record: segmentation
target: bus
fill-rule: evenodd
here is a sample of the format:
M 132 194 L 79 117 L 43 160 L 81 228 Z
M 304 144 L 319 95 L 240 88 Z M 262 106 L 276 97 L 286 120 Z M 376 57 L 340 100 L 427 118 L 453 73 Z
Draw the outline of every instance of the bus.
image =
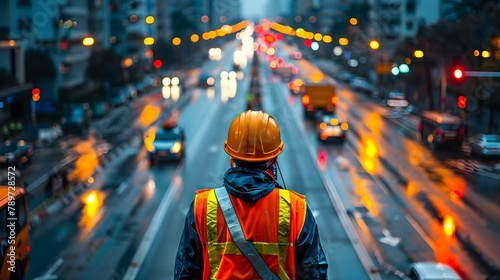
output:
M 0 186 L 0 217 L 1 221 L 0 226 L 0 279 L 20 280 L 24 279 L 29 267 L 29 254 L 30 250 L 29 235 L 29 224 L 28 217 L 27 198 L 25 189 L 17 186 Z

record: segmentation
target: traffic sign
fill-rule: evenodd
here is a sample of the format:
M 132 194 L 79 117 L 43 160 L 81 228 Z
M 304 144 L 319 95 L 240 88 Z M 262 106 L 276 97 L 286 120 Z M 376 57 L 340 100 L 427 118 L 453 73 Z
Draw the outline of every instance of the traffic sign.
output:
M 379 63 L 375 65 L 375 69 L 376 73 L 381 74 L 391 74 L 391 71 L 393 67 L 392 64 L 383 63 Z

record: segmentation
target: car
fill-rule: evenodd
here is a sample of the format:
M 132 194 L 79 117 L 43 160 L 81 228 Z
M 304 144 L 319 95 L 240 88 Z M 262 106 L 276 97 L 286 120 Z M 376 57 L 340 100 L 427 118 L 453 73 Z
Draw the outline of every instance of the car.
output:
M 199 81 L 198 86 L 201 87 L 206 88 L 214 86 L 215 82 L 215 78 L 208 74 L 204 73 L 203 73 L 199 75 Z
M 417 262 L 410 265 L 409 271 L 407 275 L 408 279 L 413 280 L 432 280 L 436 279 L 445 280 L 462 280 L 462 278 L 448 265 L 437 262 Z
M 71 104 L 63 104 L 63 116 L 61 120 L 62 126 L 63 131 L 68 132 L 72 131 L 73 132 L 81 131 L 83 129 L 89 126 L 92 115 L 92 111 L 90 107 L 89 103 L 75 103 Z
M 429 146 L 433 150 L 440 148 L 452 148 L 461 149 L 466 131 L 466 124 L 460 117 L 444 112 L 429 110 L 431 111 L 422 111 L 420 115 L 420 119 L 417 125 L 417 138 L 423 143 Z
M 373 85 L 367 79 L 363 77 L 355 77 L 355 78 L 351 80 L 350 85 L 353 90 L 357 90 L 362 92 L 371 93 L 373 89 Z
M 302 57 L 302 53 L 299 51 L 292 51 L 290 54 L 290 58 L 297 60 L 301 59 Z
M 317 128 L 318 139 L 322 141 L 334 140 L 338 140 L 342 142 L 346 141 L 346 133 L 348 129 L 348 124 L 344 121 L 336 114 L 324 114 L 319 116 Z
M 385 102 L 389 107 L 394 108 L 406 108 L 409 104 L 408 100 L 406 99 L 406 95 L 403 91 L 395 90 L 391 90 L 388 94 L 386 99 Z
M 149 160 L 151 164 L 155 164 L 163 160 L 170 160 L 179 161 L 184 158 L 184 130 L 171 120 L 167 120 L 160 126 L 152 127 L 147 133 L 144 140 L 146 148 L 149 153 Z
M 109 91 L 108 98 L 109 101 L 112 106 L 119 106 L 124 104 L 128 101 L 126 100 L 131 100 L 137 97 L 137 90 L 135 86 L 131 84 L 127 84 L 121 87 L 113 88 Z
M 347 71 L 339 71 L 335 73 L 334 74 L 334 78 L 335 78 L 341 81 L 349 83 L 350 82 L 356 77 L 356 75 L 351 73 Z
M 471 150 L 471 154 L 480 157 L 500 157 L 500 134 L 489 134 L 479 133 L 469 138 L 469 143 Z
M 14 141 L 10 140 L 6 140 L 0 147 L 0 167 L 5 168 L 11 166 L 15 166 L 19 168 L 23 166 L 27 163 L 30 162 L 33 155 L 33 149 L 31 145 L 24 140 Z

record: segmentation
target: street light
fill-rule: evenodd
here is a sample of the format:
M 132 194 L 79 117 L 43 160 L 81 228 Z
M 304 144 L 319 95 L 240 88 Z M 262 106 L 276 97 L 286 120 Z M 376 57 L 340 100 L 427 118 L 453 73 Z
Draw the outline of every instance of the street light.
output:
M 414 56 L 417 58 L 422 58 L 424 56 L 424 52 L 421 50 L 415 50 L 414 52 Z
M 153 16 L 147 16 L 145 20 L 147 24 L 148 24 L 150 25 L 154 23 L 155 19 Z
M 94 38 L 90 37 L 85 37 L 82 42 L 83 45 L 86 46 L 92 46 L 94 43 Z
M 144 40 L 144 45 L 150 46 L 148 45 L 153 45 L 155 40 L 154 39 L 153 37 L 146 37 Z
M 379 48 L 380 46 L 379 42 L 375 40 L 371 40 L 369 43 L 370 48 L 375 50 Z

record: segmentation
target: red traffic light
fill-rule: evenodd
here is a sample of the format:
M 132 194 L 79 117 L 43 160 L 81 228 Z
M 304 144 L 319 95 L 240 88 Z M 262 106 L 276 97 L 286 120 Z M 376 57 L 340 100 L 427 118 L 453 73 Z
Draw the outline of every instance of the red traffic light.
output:
M 162 61 L 160 59 L 156 59 L 155 61 L 154 59 L 153 66 L 158 69 L 159 68 L 162 66 Z
M 457 57 L 454 57 L 450 67 L 450 72 L 451 84 L 458 86 L 462 85 L 465 81 L 466 74 L 465 73 L 465 68 L 460 57 L 456 56 Z
M 464 109 L 466 107 L 467 99 L 465 96 L 459 96 L 458 99 L 458 106 L 460 109 Z
M 453 72 L 453 76 L 457 79 L 461 79 L 462 78 L 464 74 L 462 69 L 457 68 L 457 70 L 456 68 Z
M 38 88 L 33 88 L 31 92 L 32 92 L 32 99 L 35 103 L 36 102 L 40 100 L 40 89 Z

